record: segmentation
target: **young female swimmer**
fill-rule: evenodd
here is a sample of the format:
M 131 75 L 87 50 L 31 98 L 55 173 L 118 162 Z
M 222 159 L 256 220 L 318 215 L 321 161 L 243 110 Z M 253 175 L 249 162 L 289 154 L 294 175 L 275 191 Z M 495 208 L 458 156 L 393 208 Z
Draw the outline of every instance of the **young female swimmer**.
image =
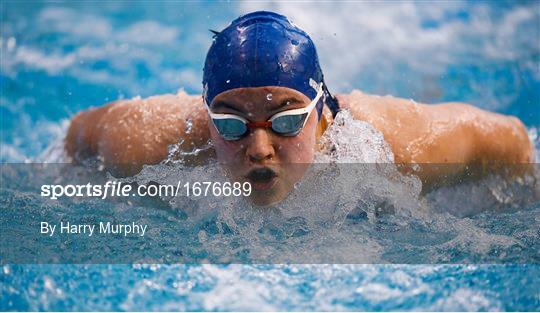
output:
M 203 150 L 192 159 L 186 158 L 186 162 L 201 162 L 214 156 L 228 169 L 235 181 L 250 181 L 255 191 L 254 204 L 265 205 L 277 202 L 285 198 L 313 160 L 318 140 L 339 109 L 350 109 L 354 118 L 368 122 L 380 131 L 393 150 L 395 162 L 400 164 L 423 163 L 454 163 L 462 165 L 438 170 L 427 170 L 419 174 L 424 183 L 435 182 L 441 177 L 459 173 L 466 165 L 491 162 L 509 164 L 533 162 L 534 150 L 523 125 L 517 118 L 487 112 L 462 103 L 447 103 L 435 105 L 417 104 L 409 100 L 368 95 L 358 91 L 334 97 L 329 93 L 320 68 L 315 47 L 309 36 L 283 16 L 271 12 L 259 11 L 242 16 L 214 36 L 214 41 L 206 57 L 203 78 L 204 93 L 202 98 L 185 94 L 155 96 L 145 99 L 122 100 L 79 113 L 73 118 L 65 140 L 65 150 L 76 162 L 91 157 L 99 157 L 108 169 L 117 175 L 132 175 L 138 172 L 144 164 L 155 164 L 167 158 L 169 145 L 181 142 L 180 148 L 189 151 L 204 147 L 210 138 L 214 148 Z

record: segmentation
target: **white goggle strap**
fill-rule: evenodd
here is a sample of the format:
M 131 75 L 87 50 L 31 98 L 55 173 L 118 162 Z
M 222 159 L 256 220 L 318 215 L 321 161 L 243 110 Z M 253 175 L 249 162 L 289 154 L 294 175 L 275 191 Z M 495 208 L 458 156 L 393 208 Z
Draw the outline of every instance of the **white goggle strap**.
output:
M 308 115 L 304 121 L 303 127 L 307 122 L 309 116 L 322 96 L 324 92 L 323 91 L 323 83 L 322 81 L 319 85 L 316 97 L 313 99 L 309 105 L 303 108 L 288 110 L 276 114 L 269 120 L 272 121 L 279 117 L 291 115 L 298 115 L 308 113 Z

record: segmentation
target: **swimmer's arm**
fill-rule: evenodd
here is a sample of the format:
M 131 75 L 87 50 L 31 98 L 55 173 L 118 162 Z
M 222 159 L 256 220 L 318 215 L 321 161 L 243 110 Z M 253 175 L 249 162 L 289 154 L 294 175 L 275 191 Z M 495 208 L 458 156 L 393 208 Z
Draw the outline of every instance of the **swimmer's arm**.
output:
M 427 143 L 419 155 L 423 163 L 443 163 L 441 167 L 437 168 L 430 165 L 423 166 L 425 173 L 425 183 L 442 184 L 452 183 L 452 178 L 459 180 L 475 177 L 480 177 L 495 172 L 511 177 L 520 176 L 533 169 L 532 164 L 534 160 L 534 146 L 529 139 L 526 129 L 522 122 L 517 118 L 486 111 L 464 103 L 445 103 L 436 105 L 422 105 L 425 107 L 426 123 L 434 130 L 433 143 Z
M 417 104 L 413 101 L 391 97 L 381 97 L 369 95 L 356 91 L 348 95 L 340 96 L 341 100 L 351 109 L 354 117 L 368 122 L 381 131 L 394 152 L 396 163 L 402 164 L 421 163 L 452 164 L 452 166 L 442 166 L 439 170 L 432 166 L 420 175 L 424 182 L 436 182 L 442 178 L 456 174 L 464 170 L 466 166 L 474 164 L 521 164 L 534 162 L 534 148 L 528 137 L 525 127 L 517 118 L 481 110 L 470 105 L 459 103 L 449 103 L 434 105 Z
M 146 99 L 137 99 L 117 101 L 98 108 L 90 109 L 79 113 L 72 120 L 65 139 L 65 150 L 74 161 L 81 162 L 89 158 L 97 158 L 105 164 L 106 169 L 119 176 L 127 176 L 136 174 L 146 164 L 156 164 L 167 158 L 169 145 L 180 143 L 181 151 L 191 151 L 205 146 L 209 138 L 206 115 L 199 96 L 190 96 L 184 93 L 173 95 L 156 96 Z M 198 158 L 205 158 L 205 153 L 201 153 Z

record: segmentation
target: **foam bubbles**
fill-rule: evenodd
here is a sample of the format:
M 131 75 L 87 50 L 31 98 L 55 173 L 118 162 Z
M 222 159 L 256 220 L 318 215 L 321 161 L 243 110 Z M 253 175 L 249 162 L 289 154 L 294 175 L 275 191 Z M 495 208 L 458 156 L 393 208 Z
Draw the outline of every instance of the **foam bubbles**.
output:
M 317 154 L 315 162 L 323 163 L 327 162 L 350 163 L 394 163 L 394 156 L 390 147 L 384 139 L 382 133 L 366 122 L 354 119 L 349 110 L 342 110 L 336 116 L 332 124 L 328 128 L 321 139 L 321 143 L 323 147 L 321 153 Z

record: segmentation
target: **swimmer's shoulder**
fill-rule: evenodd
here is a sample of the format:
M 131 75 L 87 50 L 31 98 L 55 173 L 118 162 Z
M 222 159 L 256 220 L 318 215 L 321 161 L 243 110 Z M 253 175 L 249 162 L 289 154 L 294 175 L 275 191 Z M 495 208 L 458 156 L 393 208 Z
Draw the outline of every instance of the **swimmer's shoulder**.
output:
M 405 99 L 394 97 L 389 95 L 383 96 L 374 95 L 365 93 L 358 90 L 354 90 L 347 94 L 340 94 L 336 96 L 342 109 L 348 109 L 355 119 L 361 120 L 369 123 L 386 135 L 387 140 L 391 140 L 396 135 L 392 133 L 399 129 L 400 137 L 407 138 L 413 138 L 421 131 L 429 132 L 428 127 L 426 112 L 426 105 L 418 103 L 410 99 Z
M 176 94 L 169 94 L 154 96 L 147 98 L 136 98 L 117 101 L 101 107 L 84 111 L 76 115 L 73 119 L 67 134 L 65 142 L 66 151 L 77 161 L 90 157 L 97 157 L 104 162 L 107 168 L 111 169 L 119 175 L 131 175 L 139 171 L 144 164 L 157 164 L 168 157 L 170 145 L 177 144 L 180 151 L 191 151 L 205 145 L 209 137 L 207 124 L 208 119 L 200 96 L 193 96 L 182 91 Z
M 349 94 L 336 95 L 342 108 L 349 109 L 354 118 L 367 122 L 382 133 L 385 140 L 391 147 L 394 154 L 396 163 L 444 162 L 445 156 L 444 151 L 435 155 L 435 151 L 447 150 L 440 147 L 451 147 L 447 145 L 441 145 L 441 135 L 452 135 L 456 132 L 449 132 L 448 129 L 459 130 L 455 127 L 446 128 L 442 127 L 449 124 L 444 121 L 439 125 L 435 121 L 432 106 L 415 102 L 414 100 L 394 97 L 389 95 L 381 96 L 368 94 L 355 89 Z M 445 128 L 439 132 L 438 128 Z M 448 114 L 445 118 L 449 118 Z
M 345 109 L 349 109 L 354 117 L 372 123 L 381 123 L 385 121 L 390 117 L 398 117 L 398 114 L 408 113 L 418 118 L 424 105 L 417 103 L 412 100 L 399 98 L 389 95 L 382 96 L 369 94 L 356 89 L 347 94 L 339 94 L 336 96 L 339 102 L 340 108 Z

